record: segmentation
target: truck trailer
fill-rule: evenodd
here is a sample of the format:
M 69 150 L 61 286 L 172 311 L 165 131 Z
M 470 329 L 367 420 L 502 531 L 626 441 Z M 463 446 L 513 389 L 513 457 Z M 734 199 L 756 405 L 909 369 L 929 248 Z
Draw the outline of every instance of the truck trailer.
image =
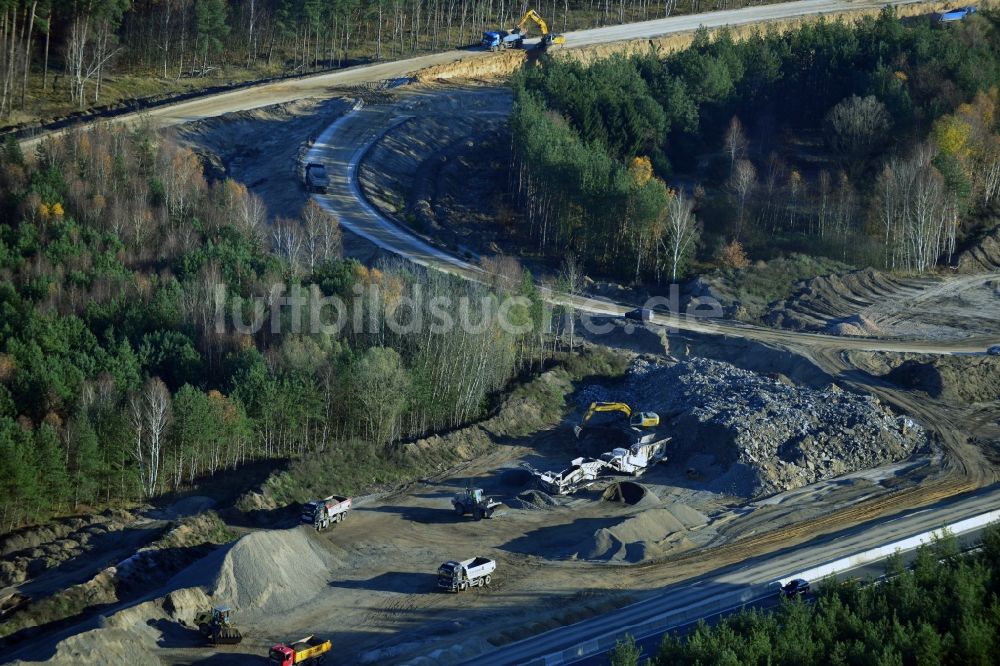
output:
M 331 650 L 332 644 L 330 640 L 324 640 L 311 635 L 290 644 L 279 643 L 271 647 L 269 654 L 269 665 L 274 666 L 294 666 L 300 664 L 312 664 L 317 665 L 322 663 L 326 654 Z
M 497 564 L 494 560 L 484 557 L 478 557 L 462 561 L 447 561 L 438 568 L 438 587 L 450 592 L 463 591 L 470 587 L 482 587 L 490 584 Z
M 346 517 L 352 506 L 352 499 L 348 497 L 330 496 L 324 499 L 310 501 L 303 505 L 301 516 L 301 523 L 311 525 L 318 531 L 324 530 L 332 524 L 342 522 Z

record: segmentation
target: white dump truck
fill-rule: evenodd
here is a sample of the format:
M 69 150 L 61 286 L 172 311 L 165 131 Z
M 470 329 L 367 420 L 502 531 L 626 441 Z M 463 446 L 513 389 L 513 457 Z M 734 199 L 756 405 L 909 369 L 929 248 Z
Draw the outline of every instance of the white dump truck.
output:
M 330 496 L 324 499 L 309 501 L 302 506 L 301 523 L 312 525 L 317 531 L 324 530 L 332 524 L 343 522 L 352 506 L 352 499 L 348 497 Z
M 496 561 L 485 557 L 478 557 L 462 561 L 447 561 L 438 568 L 438 587 L 451 592 L 463 591 L 470 587 L 480 587 L 489 585 L 496 567 Z

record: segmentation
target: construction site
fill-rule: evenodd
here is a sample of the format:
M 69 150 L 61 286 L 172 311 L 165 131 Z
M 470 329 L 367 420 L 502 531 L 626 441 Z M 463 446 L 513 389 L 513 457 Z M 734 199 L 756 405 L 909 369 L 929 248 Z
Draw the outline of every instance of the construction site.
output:
M 293 664 L 325 657 L 333 664 L 454 664 L 471 661 L 522 640 L 639 602 L 673 584 L 828 537 L 996 483 L 1000 467 L 1000 355 L 985 353 L 1000 337 L 1000 251 L 993 237 L 963 259 L 961 274 L 898 280 L 874 271 L 818 278 L 771 308 L 768 324 L 753 327 L 733 321 L 679 327 L 598 313 L 602 333 L 579 330 L 579 352 L 608 354 L 626 371 L 572 378 L 558 365 L 530 379 L 562 398 L 558 419 L 534 418 L 529 398 L 508 398 L 483 422 L 402 445 L 407 450 L 456 452 L 464 461 L 425 478 L 349 499 L 337 487 L 306 505 L 280 505 L 269 488 L 270 470 L 257 470 L 229 500 L 194 494 L 162 504 L 68 518 L 0 536 L 0 615 L 5 659 L 14 663 Z M 311 148 L 334 123 L 345 150 L 357 163 L 327 165 L 333 185 L 354 186 L 367 207 L 436 251 L 468 261 L 511 251 L 517 242 L 498 213 L 495 180 L 504 163 L 502 146 L 512 94 L 501 82 L 531 54 L 503 43 L 513 32 L 484 37 L 485 54 L 365 83 L 319 88 L 301 99 L 208 117 L 165 129 L 194 150 L 216 177 L 232 177 L 262 197 L 272 217 L 301 207 L 310 195 L 301 185 Z M 344 254 L 370 264 L 395 250 L 355 232 L 343 212 Z M 574 50 L 581 60 L 634 47 L 626 41 Z M 616 287 L 596 284 L 597 302 L 610 303 Z M 552 49 L 572 46 L 541 23 Z M 662 38 L 673 49 L 691 38 L 685 34 Z M 721 301 L 728 306 L 723 288 L 707 286 Z M 511 424 L 532 423 L 528 436 Z

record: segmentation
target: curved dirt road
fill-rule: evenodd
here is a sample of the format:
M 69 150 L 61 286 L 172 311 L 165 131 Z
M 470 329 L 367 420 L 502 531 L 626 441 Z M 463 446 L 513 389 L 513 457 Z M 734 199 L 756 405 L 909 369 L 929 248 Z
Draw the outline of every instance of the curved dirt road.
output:
M 328 193 L 316 197 L 323 207 L 338 218 L 342 226 L 384 250 L 404 257 L 420 265 L 451 273 L 472 280 L 483 280 L 484 274 L 479 267 L 434 246 L 388 219 L 362 196 L 357 178 L 358 167 L 368 150 L 393 127 L 409 118 L 406 103 L 368 106 L 357 105 L 324 131 L 309 151 L 308 162 L 324 162 L 332 179 Z M 952 341 L 932 340 L 894 340 L 844 337 L 753 326 L 727 320 L 682 316 L 673 316 L 661 321 L 667 328 L 698 333 L 721 334 L 805 351 L 820 350 L 839 352 L 847 350 L 937 353 L 977 353 L 1000 341 L 996 336 L 984 336 Z M 546 292 L 546 299 L 553 303 L 570 305 L 581 312 L 599 315 L 620 316 L 637 305 L 562 293 Z

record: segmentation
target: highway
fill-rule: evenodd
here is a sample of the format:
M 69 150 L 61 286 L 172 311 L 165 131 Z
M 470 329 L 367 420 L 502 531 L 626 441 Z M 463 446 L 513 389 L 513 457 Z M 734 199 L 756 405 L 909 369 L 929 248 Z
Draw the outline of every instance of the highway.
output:
M 520 663 L 571 663 L 605 651 L 607 642 L 629 631 L 641 639 L 658 636 L 668 627 L 682 627 L 697 618 L 717 616 L 721 612 L 774 598 L 773 582 L 810 567 L 1000 507 L 1000 490 L 992 488 L 901 515 L 881 518 L 815 539 L 807 544 L 757 557 L 684 583 L 664 588 L 648 599 L 607 614 L 496 649 L 474 659 L 478 666 Z M 484 276 L 478 267 L 435 247 L 385 218 L 360 195 L 356 170 L 367 150 L 395 124 L 406 120 L 406 109 L 392 105 L 358 106 L 323 132 L 311 149 L 309 160 L 326 162 L 331 178 L 330 192 L 316 199 L 339 218 L 343 227 L 382 248 L 424 266 L 479 281 Z M 329 97 L 339 93 L 334 88 L 409 76 L 423 68 L 469 58 L 488 58 L 495 54 L 471 51 L 452 51 L 405 60 L 376 64 L 229 92 L 152 109 L 142 114 L 160 128 L 309 97 Z M 726 321 L 680 316 L 665 323 L 678 330 L 740 337 L 798 350 L 810 355 L 837 354 L 853 349 L 903 352 L 980 353 L 1000 339 L 984 337 L 954 341 L 891 340 L 836 337 L 750 326 Z M 567 49 L 628 39 L 645 39 L 706 26 L 736 25 L 879 7 L 885 2 L 833 0 L 804 0 L 796 2 L 739 9 L 568 33 Z M 619 316 L 636 305 L 574 295 L 546 293 L 550 302 L 570 304 L 583 313 Z M 565 650 L 576 650 L 576 657 L 543 658 Z M 124 123 L 139 119 L 139 113 L 119 117 Z M 910 0 L 887 4 L 908 5 Z M 21 142 L 28 146 L 40 138 Z
M 529 638 L 480 655 L 468 663 L 478 666 L 505 666 L 511 664 L 545 664 L 549 666 L 566 663 L 607 663 L 599 659 L 591 659 L 593 655 L 603 655 L 616 638 L 628 633 L 643 642 L 643 646 L 654 651 L 660 636 L 667 630 L 684 628 L 699 619 L 717 617 L 747 606 L 772 604 L 777 592 L 776 581 L 789 578 L 814 566 L 925 532 L 974 516 L 995 510 L 1000 504 L 1000 489 L 993 487 L 955 499 L 946 500 L 934 506 L 889 517 L 821 537 L 799 547 L 787 549 L 735 565 L 685 583 L 664 588 L 649 599 L 600 616 Z M 879 575 L 881 571 L 879 564 L 869 564 L 851 571 L 841 573 L 839 577 Z M 965 539 L 974 539 L 979 529 L 967 532 Z

